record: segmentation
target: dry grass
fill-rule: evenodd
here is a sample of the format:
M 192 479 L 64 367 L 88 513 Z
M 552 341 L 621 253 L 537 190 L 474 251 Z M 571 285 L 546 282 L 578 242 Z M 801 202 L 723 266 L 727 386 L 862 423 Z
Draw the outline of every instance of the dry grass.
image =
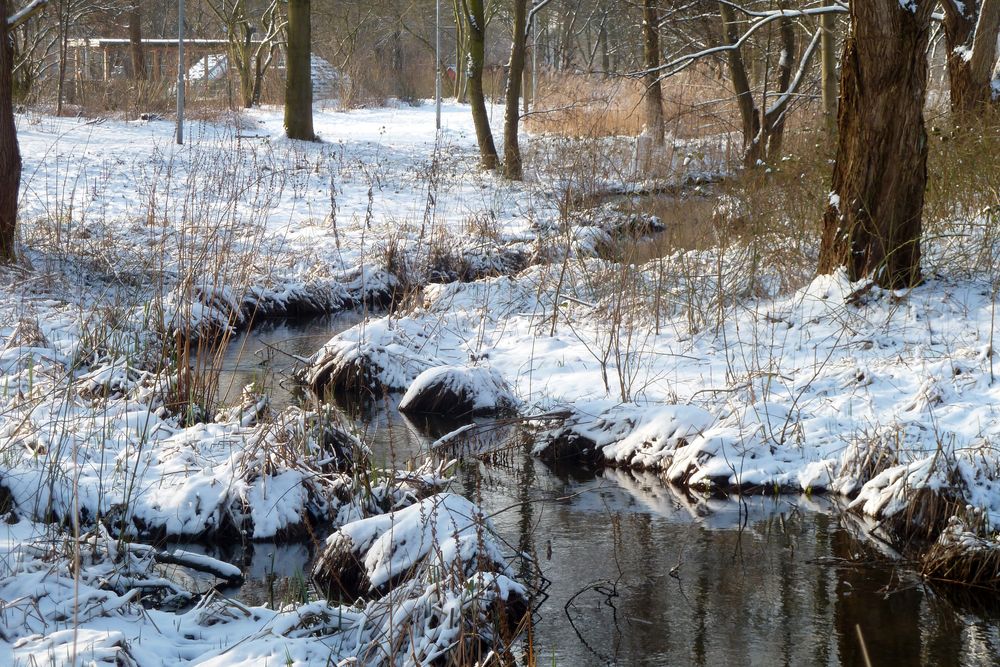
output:
M 928 551 L 921 557 L 921 573 L 926 577 L 937 581 L 993 591 L 1000 590 L 1000 544 L 991 534 L 984 515 L 980 510 L 964 511 L 961 516 L 952 516 L 948 525 Z
M 551 133 L 579 137 L 635 136 L 641 133 L 645 124 L 645 110 L 643 104 L 644 87 L 641 81 L 624 77 L 612 78 L 590 74 L 551 73 L 539 75 L 534 108 L 524 123 L 527 130 L 536 133 Z M 666 128 L 676 138 L 694 138 L 731 131 L 736 112 L 727 83 L 708 67 L 694 68 L 662 82 Z

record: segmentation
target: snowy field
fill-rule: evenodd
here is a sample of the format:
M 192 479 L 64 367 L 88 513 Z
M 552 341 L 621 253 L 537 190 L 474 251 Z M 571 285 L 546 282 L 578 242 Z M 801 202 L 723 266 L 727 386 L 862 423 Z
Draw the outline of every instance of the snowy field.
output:
M 331 427 L 325 414 L 292 407 L 276 414 L 259 391 L 248 390 L 241 405 L 215 407 L 194 419 L 195 392 L 179 341 L 239 327 L 260 314 L 300 315 L 395 299 L 400 308 L 338 334 L 308 361 L 307 381 L 322 387 L 344 367 L 394 391 L 415 393 L 443 377 L 474 397 L 476 409 L 564 415 L 561 422 L 537 421 L 536 453 L 543 458 L 572 457 L 656 472 L 671 481 L 701 489 L 845 494 L 858 510 L 886 524 L 927 521 L 910 502 L 921 488 L 943 499 L 954 528 L 941 538 L 997 547 L 992 527 L 1000 522 L 999 388 L 994 373 L 997 280 L 991 234 L 999 212 L 987 211 L 927 243 L 924 285 L 891 294 L 836 274 L 800 283 L 801 267 L 788 265 L 780 235 L 718 249 L 672 252 L 639 264 L 613 262 L 598 250 L 636 226 L 603 208 L 569 212 L 559 206 L 577 175 L 539 138 L 528 140 L 539 159 L 525 184 L 509 184 L 479 170 L 469 110 L 446 104 L 440 138 L 435 134 L 433 106 L 317 113 L 318 144 L 283 140 L 280 110 L 268 109 L 213 123 L 194 123 L 182 148 L 172 143 L 173 124 L 20 116 L 17 123 L 24 161 L 21 237 L 24 265 L 0 269 L 0 453 L 0 501 L 12 510 L 0 533 L 0 663 L 5 664 L 177 664 L 285 664 L 418 655 L 427 661 L 462 642 L 466 616 L 524 595 L 489 524 L 468 501 L 445 493 L 445 468 L 377 472 L 375 488 L 352 468 L 365 446 Z M 185 608 L 186 593 L 162 577 L 163 554 L 141 545 L 164 537 L 282 539 L 304 535 L 314 519 L 342 526 L 330 544 L 353 544 L 366 569 L 367 595 L 355 605 L 318 602 L 279 609 L 252 608 L 213 595 Z M 596 179 L 620 191 L 630 156 L 607 150 L 617 166 Z M 960 246 L 982 248 L 980 263 L 963 267 L 948 258 Z M 707 158 L 688 165 L 694 176 L 718 170 Z M 144 609 L 139 591 L 156 591 L 159 609 Z M 453 540 L 430 549 L 427 535 L 453 534 Z M 186 561 L 218 575 L 227 564 Z M 137 541 L 131 548 L 106 532 L 104 526 Z M 452 569 L 451 586 L 440 587 L 442 564 Z

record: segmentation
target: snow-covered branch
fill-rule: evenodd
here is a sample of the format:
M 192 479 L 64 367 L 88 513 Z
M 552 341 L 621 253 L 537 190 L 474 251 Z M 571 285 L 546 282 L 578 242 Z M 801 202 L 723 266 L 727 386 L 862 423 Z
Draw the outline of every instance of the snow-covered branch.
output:
M 641 76 L 651 72 L 658 72 L 661 79 L 675 75 L 700 59 L 713 55 L 741 49 L 753 34 L 763 27 L 775 21 L 785 19 L 847 13 L 848 9 L 845 5 L 839 3 L 827 6 L 796 10 L 777 10 L 762 12 L 753 12 L 728 1 L 723 3 L 749 15 L 756 17 L 739 39 L 732 43 L 709 48 L 681 56 L 658 67 L 633 73 L 632 76 Z
M 6 19 L 8 30 L 13 30 L 26 21 L 33 15 L 47 4 L 48 0 L 33 0 L 30 4 Z
M 799 67 L 794 77 L 787 90 L 783 92 L 766 112 L 767 117 L 775 117 L 783 113 L 785 108 L 800 86 L 808 69 L 809 64 L 813 55 L 821 40 L 821 30 L 817 30 L 813 36 L 800 61 Z
M 526 23 L 526 35 L 530 33 L 534 18 L 537 13 L 551 2 L 551 0 L 541 0 L 533 5 L 529 11 Z

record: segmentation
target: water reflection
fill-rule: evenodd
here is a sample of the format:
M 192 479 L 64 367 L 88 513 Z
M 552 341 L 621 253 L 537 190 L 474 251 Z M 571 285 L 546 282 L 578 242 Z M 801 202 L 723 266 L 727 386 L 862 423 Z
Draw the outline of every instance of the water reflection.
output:
M 265 319 L 230 339 L 224 351 L 200 362 L 199 369 L 208 364 L 218 376 L 216 400 L 221 406 L 238 403 L 243 387 L 250 383 L 266 388 L 273 408 L 280 410 L 305 399 L 304 391 L 291 379 L 293 370 L 335 335 L 364 320 L 364 312 L 350 310 L 335 314 L 302 320 Z
M 656 475 L 619 470 L 551 469 L 521 450 L 501 465 L 487 465 L 471 457 L 463 461 L 455 489 L 476 500 L 489 512 L 510 550 L 533 555 L 548 582 L 532 638 L 539 664 L 752 665 L 862 665 L 858 625 L 873 665 L 998 665 L 1000 614 L 996 608 L 966 612 L 926 589 L 911 571 L 890 564 L 839 518 L 842 508 L 837 498 L 796 496 L 725 499 L 693 494 L 663 483 Z M 440 427 L 425 435 L 411 423 L 395 431 L 391 443 L 376 439 L 376 451 L 421 452 L 448 427 Z M 505 434 L 502 430 L 488 429 L 469 450 L 492 449 Z M 527 581 L 535 572 L 522 561 L 518 575 Z M 383 417 L 389 425 L 399 417 Z
M 857 527 L 842 519 L 837 499 L 801 496 L 733 499 L 709 498 L 665 485 L 655 475 L 617 470 L 590 470 L 574 467 L 549 468 L 517 447 L 485 464 L 468 453 L 495 449 L 512 431 L 485 423 L 479 434 L 448 454 L 465 456 L 453 489 L 475 499 L 490 513 L 509 550 L 533 555 L 539 569 L 520 561 L 518 575 L 525 581 L 542 572 L 547 596 L 539 606 L 532 640 L 537 664 L 578 665 L 864 665 L 858 628 L 873 665 L 1000 665 L 1000 612 L 995 605 L 975 608 L 957 604 L 926 589 L 909 569 L 890 565 L 867 544 L 855 538 Z M 399 465 L 427 453 L 432 442 L 457 425 L 446 422 L 408 419 L 394 410 L 399 396 L 387 396 L 375 401 L 341 402 L 343 418 L 372 445 L 378 464 Z M 255 544 L 250 551 L 222 556 L 247 565 L 248 583 L 237 594 L 255 604 L 280 604 L 298 599 L 315 551 L 313 544 L 281 545 Z M 309 354 L 333 333 L 326 328 L 298 354 Z M 275 327 L 271 332 L 278 338 L 289 333 Z

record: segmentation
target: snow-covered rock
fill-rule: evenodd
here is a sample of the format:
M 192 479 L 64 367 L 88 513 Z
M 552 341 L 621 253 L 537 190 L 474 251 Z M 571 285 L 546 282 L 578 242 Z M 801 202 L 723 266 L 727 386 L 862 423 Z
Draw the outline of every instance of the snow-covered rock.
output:
M 476 415 L 499 414 L 514 411 L 519 403 L 505 382 L 501 374 L 494 369 L 485 367 L 441 366 L 425 370 L 414 380 L 400 401 L 399 410 L 405 412 L 441 415 L 451 417 L 464 417 Z

